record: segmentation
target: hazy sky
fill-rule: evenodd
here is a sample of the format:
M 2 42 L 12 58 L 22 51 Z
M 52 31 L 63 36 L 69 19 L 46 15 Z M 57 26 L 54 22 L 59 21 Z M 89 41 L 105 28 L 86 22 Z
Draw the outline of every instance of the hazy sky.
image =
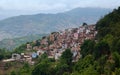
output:
M 120 0 L 0 0 L 0 15 L 5 15 L 7 14 L 8 16 L 8 12 L 9 10 L 9 14 L 28 14 L 43 13 L 53 13 L 60 12 L 72 9 L 78 7 L 94 7 L 109 8 L 117 8 L 120 4 Z

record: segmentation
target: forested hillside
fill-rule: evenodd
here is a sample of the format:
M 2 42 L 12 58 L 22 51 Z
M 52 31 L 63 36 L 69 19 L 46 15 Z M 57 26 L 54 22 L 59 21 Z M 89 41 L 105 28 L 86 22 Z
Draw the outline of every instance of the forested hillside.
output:
M 98 31 L 99 32 L 97 36 L 98 38 L 98 40 L 103 40 L 107 42 L 111 48 L 110 47 L 111 51 L 116 51 L 120 53 L 120 6 L 118 9 L 114 9 L 113 12 L 110 13 L 103 18 L 98 21 L 96 25 L 96 28 Z

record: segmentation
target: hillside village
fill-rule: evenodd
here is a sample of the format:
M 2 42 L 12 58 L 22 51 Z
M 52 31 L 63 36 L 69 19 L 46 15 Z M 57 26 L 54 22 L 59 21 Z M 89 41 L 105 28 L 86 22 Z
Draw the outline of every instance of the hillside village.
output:
M 37 40 L 23 44 L 17 48 L 12 52 L 5 52 L 5 49 L 1 50 L 1 55 L 0 57 L 2 57 L 0 63 L 0 75 L 120 75 L 120 6 L 118 9 L 114 9 L 113 11 L 106 15 L 102 18 L 94 25 L 88 25 L 85 23 L 81 26 L 77 28 L 72 28 L 66 29 L 62 31 L 54 32 Z
M 95 25 L 90 25 L 84 24 L 78 28 L 72 28 L 63 30 L 65 31 L 54 32 L 49 35 L 50 36 L 45 36 L 39 41 L 33 41 L 34 44 L 38 44 L 36 46 L 32 46 L 30 43 L 26 44 L 26 49 L 27 51 L 34 50 L 36 51 L 34 52 L 27 53 L 15 54 L 17 53 L 12 54 L 12 58 L 10 59 L 3 60 L 3 62 L 16 61 L 16 60 L 21 61 L 26 61 L 31 64 L 32 64 L 36 63 L 31 59 L 37 58 L 35 57 L 42 55 L 43 53 L 47 53 L 48 57 L 49 58 L 53 58 L 57 61 L 61 55 L 65 50 L 69 48 L 73 54 L 73 62 L 79 61 L 78 60 L 82 55 L 80 53 L 80 48 L 81 44 L 85 41 L 83 40 L 91 39 L 89 40 L 94 40 L 97 33 L 97 31 L 95 29 Z

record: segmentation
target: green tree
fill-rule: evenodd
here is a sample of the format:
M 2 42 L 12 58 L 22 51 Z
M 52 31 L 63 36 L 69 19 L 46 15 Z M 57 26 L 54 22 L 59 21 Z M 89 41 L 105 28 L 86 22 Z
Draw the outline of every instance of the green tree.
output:
M 66 63 L 67 65 L 71 65 L 72 63 L 72 57 L 73 55 L 70 49 L 66 49 L 62 54 L 61 57 L 60 61 L 61 59 L 61 63 Z
M 76 63 L 74 67 L 74 71 L 79 71 L 77 72 L 81 73 L 87 68 L 91 65 L 93 65 L 94 61 L 94 57 L 91 55 L 87 55 L 87 56 L 81 59 Z
M 114 52 L 112 55 L 113 59 L 115 63 L 113 64 L 115 64 L 115 68 L 119 68 L 120 66 L 120 56 L 118 52 Z
M 16 75 L 15 71 L 13 71 L 9 74 L 12 75 Z
M 40 46 L 40 41 L 38 40 L 36 40 L 35 46 Z
M 115 75 L 120 75 L 120 68 L 116 68 L 115 71 Z
M 66 72 L 70 72 L 69 71 L 70 68 L 68 67 L 70 66 L 64 63 L 58 63 L 56 66 L 55 71 L 56 69 L 56 75 L 62 75 Z
M 37 64 L 44 60 L 48 58 L 48 56 L 46 52 L 44 53 L 40 56 L 38 58 L 36 64 Z
M 110 48 L 107 42 L 103 41 L 98 42 L 95 46 L 95 48 L 93 52 L 95 59 L 96 59 L 102 56 L 103 55 L 109 55 L 110 53 Z
M 51 61 L 47 58 L 41 61 L 41 62 L 36 65 L 32 71 L 32 75 L 54 75 L 55 72 L 54 71 L 55 65 L 51 63 Z
M 8 59 L 11 58 L 12 51 L 9 51 L 5 49 L 0 49 L 0 60 L 4 59 Z
M 113 46 L 115 52 L 116 50 L 120 55 L 120 39 L 116 41 L 116 44 L 114 44 L 114 48 Z
M 19 53 L 19 54 L 25 51 L 26 49 L 26 44 L 22 44 L 21 46 L 17 47 L 14 51 L 14 53 Z
M 80 75 L 80 73 L 76 71 L 75 71 L 70 75 Z
M 84 22 L 83 25 L 84 26 L 88 25 L 88 24 Z
M 83 44 L 81 45 L 81 49 L 80 54 L 81 52 L 83 59 L 86 55 L 91 54 L 92 54 L 94 50 L 95 41 L 91 40 L 85 40 Z
M 84 71 L 79 75 L 100 75 L 95 69 L 94 67 L 90 65 L 90 66 L 84 69 Z
M 26 74 L 30 74 L 31 70 L 30 65 L 28 63 L 24 63 L 23 67 L 20 69 L 20 72 L 25 75 Z

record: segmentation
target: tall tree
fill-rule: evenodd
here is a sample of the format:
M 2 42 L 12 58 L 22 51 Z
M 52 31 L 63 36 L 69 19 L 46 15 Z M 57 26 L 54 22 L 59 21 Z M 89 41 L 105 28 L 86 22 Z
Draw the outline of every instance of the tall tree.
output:
M 82 57 L 84 57 L 89 54 L 92 54 L 94 50 L 95 41 L 91 40 L 85 40 L 83 44 L 81 46 L 81 53 Z
M 66 49 L 62 54 L 61 58 L 61 62 L 65 63 L 69 65 L 71 65 L 72 61 L 72 57 L 73 55 L 70 49 Z

